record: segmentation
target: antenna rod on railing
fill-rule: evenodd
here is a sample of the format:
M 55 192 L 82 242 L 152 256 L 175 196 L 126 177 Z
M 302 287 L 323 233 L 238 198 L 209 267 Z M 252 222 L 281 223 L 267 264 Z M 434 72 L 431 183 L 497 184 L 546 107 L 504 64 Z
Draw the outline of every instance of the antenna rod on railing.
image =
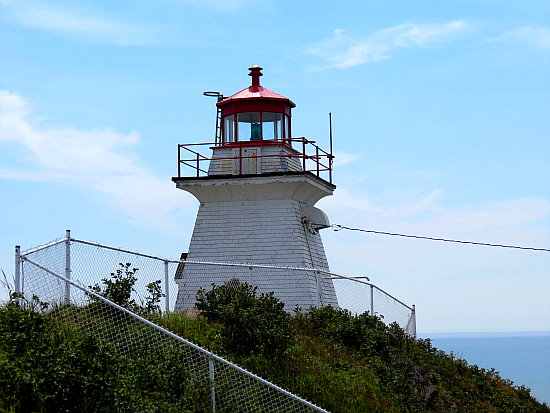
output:
M 303 170 L 306 171 L 306 156 L 307 158 L 306 151 L 306 139 L 304 138 L 302 138 L 302 152 L 303 160 L 302 158 L 303 166 Z
M 329 112 L 329 132 L 330 150 L 330 154 L 332 157 L 333 146 L 333 142 L 332 123 L 332 114 L 333 113 Z
M 329 135 L 330 147 L 329 168 L 329 182 L 332 183 L 332 169 L 333 149 L 333 142 L 332 121 L 332 114 L 333 113 L 329 112 Z

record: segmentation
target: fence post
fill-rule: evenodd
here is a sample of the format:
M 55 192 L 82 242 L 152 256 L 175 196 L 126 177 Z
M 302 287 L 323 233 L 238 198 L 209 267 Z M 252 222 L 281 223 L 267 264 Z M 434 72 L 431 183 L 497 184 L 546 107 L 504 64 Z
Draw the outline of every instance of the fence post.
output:
M 210 356 L 208 356 L 209 377 L 210 381 L 211 397 L 211 402 L 212 412 L 216 413 L 216 394 L 215 381 L 214 358 Z
M 19 296 L 21 292 L 22 294 L 21 287 L 21 263 L 20 246 L 16 244 L 15 249 L 15 283 L 15 291 L 14 291 L 16 299 L 19 303 Z
M 165 278 L 164 276 L 164 281 L 165 289 L 164 287 L 165 293 L 165 311 L 168 312 L 170 308 L 169 307 L 170 303 L 169 286 L 169 264 L 167 260 L 165 260 L 164 263 L 164 272 Z
M 320 147 L 316 146 L 316 159 L 317 175 L 319 178 L 320 174 L 320 167 L 319 162 L 320 164 L 319 155 L 319 148 Z
M 374 316 L 374 295 L 373 293 L 374 287 L 371 283 L 370 285 L 370 315 L 373 316 Z
M 71 278 L 71 252 L 70 248 L 71 236 L 70 230 L 66 230 L 65 251 L 65 276 L 69 281 Z M 64 300 L 65 304 L 70 304 L 70 287 L 71 287 L 70 283 L 66 282 L 65 285 L 65 295 Z
M 302 138 L 302 147 L 303 167 L 303 171 L 306 171 L 306 145 L 305 138 Z
M 200 173 L 200 163 L 199 154 L 198 152 L 196 157 L 197 167 L 197 177 L 199 177 Z
M 181 177 L 181 146 L 182 145 L 178 144 L 178 177 Z

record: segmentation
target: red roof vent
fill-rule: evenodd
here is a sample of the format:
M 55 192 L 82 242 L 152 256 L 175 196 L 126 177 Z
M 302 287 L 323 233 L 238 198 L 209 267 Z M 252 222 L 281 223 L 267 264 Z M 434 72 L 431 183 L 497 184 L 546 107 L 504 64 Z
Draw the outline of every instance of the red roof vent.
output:
M 252 84 L 250 88 L 248 89 L 251 91 L 257 91 L 260 86 L 260 76 L 264 76 L 263 75 L 260 71 L 264 69 L 263 68 L 257 65 L 255 65 L 249 68 L 250 72 L 249 74 L 252 78 Z
M 262 67 L 256 65 L 249 68 L 250 72 L 249 74 L 252 78 L 252 82 L 250 86 L 216 103 L 218 107 L 225 107 L 230 103 L 237 103 L 250 100 L 263 101 L 277 101 L 286 103 L 291 108 L 297 106 L 289 99 L 260 85 L 260 76 L 263 76 Z

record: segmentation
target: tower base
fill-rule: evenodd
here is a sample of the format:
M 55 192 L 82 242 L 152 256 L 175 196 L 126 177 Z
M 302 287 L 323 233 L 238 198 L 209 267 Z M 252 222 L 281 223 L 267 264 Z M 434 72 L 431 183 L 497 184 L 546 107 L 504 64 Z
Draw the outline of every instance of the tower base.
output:
M 274 292 L 275 296 L 284 302 L 286 311 L 293 311 L 297 306 L 304 309 L 326 305 L 338 306 L 332 281 L 314 269 L 329 270 L 319 230 L 329 225 L 326 215 L 313 205 L 321 198 L 333 193 L 334 186 L 308 172 L 288 172 L 249 176 L 210 176 L 202 178 L 174 178 L 177 187 L 195 195 L 201 201 L 187 259 L 191 261 L 210 261 L 257 264 L 303 268 L 298 270 L 234 266 L 221 266 L 187 263 L 176 282 L 179 288 L 175 311 L 181 311 L 195 305 L 197 291 L 202 288 L 209 290 L 215 284 L 246 282 L 257 287 L 259 292 Z

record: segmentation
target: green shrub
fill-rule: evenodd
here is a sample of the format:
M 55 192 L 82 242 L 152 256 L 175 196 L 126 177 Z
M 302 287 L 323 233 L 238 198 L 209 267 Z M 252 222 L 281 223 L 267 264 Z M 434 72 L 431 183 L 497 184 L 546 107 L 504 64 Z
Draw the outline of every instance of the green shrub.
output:
M 387 357 L 387 353 L 389 346 L 390 337 L 387 333 L 387 326 L 381 321 L 380 317 L 370 315 L 366 313 L 355 316 L 350 311 L 327 306 L 319 308 L 312 308 L 306 313 L 299 315 L 298 318 L 302 318 L 316 333 L 355 349 L 361 350 L 364 354 L 369 355 L 373 354 L 382 357 Z
M 14 407 L 18 411 L 42 411 L 47 412 L 70 411 L 84 406 L 95 411 L 108 411 L 113 399 L 114 386 L 111 380 L 119 365 L 116 357 L 110 352 L 108 347 L 100 343 L 93 336 L 78 331 L 74 326 L 70 330 L 66 326 L 62 329 L 49 322 L 48 314 L 39 313 L 34 307 L 19 305 L 13 301 L 0 308 L 0 337 L 2 337 L 0 348 L 0 397 L 5 405 Z
M 291 316 L 284 309 L 284 304 L 271 293 L 256 295 L 257 287 L 244 283 L 237 285 L 230 285 L 214 286 L 208 293 L 203 289 L 198 291 L 196 308 L 210 321 L 221 324 L 220 333 L 224 352 L 240 356 L 255 353 L 260 353 L 277 359 L 289 348 L 293 340 L 293 330 Z
M 488 371 L 435 349 L 428 340 L 414 340 L 395 324 L 387 326 L 378 318 L 366 314 L 354 315 L 347 311 L 328 307 L 311 310 L 292 317 L 283 310 L 282 303 L 270 294 L 257 295 L 254 287 L 244 284 L 237 287 L 223 286 L 201 293 L 200 307 L 204 316 L 191 320 L 184 314 L 154 315 L 155 321 L 186 337 L 214 349 L 221 343 L 225 351 L 243 367 L 335 413 L 342 412 L 518 412 L 549 413 L 548 406 L 536 402 L 524 386 L 516 387 L 493 370 Z M 68 411 L 91 412 L 210 412 L 210 384 L 206 374 L 196 378 L 192 372 L 205 367 L 204 361 L 190 361 L 188 350 L 172 341 L 159 339 L 157 334 L 150 335 L 149 327 L 130 317 L 124 318 L 112 311 L 97 311 L 99 302 L 80 307 L 66 305 L 52 308 L 35 297 L 29 301 L 11 302 L 0 307 L 0 412 L 59 412 Z M 234 384 L 232 380 L 216 382 L 219 406 Z M 240 411 L 236 406 L 223 411 Z M 109 342 L 99 339 L 108 336 Z
M 397 324 L 385 325 L 379 318 L 366 314 L 354 315 L 345 310 L 326 307 L 313 309 L 296 317 L 300 330 L 310 335 L 319 335 L 335 346 L 344 346 L 354 352 L 349 358 L 353 361 L 350 371 L 355 371 L 363 360 L 374 371 L 378 381 L 378 386 L 403 412 L 549 412 L 549 408 L 536 402 L 525 387 L 514 388 L 511 382 L 501 378 L 495 370 L 487 371 L 433 348 L 428 340 L 416 340 L 404 332 Z
M 27 344 L 32 342 L 43 333 L 45 327 L 44 318 L 35 308 L 38 300 L 34 299 L 30 303 L 23 301 L 22 305 L 14 301 L 10 301 L 3 306 L 0 311 L 0 347 L 2 351 L 12 354 L 21 354 L 24 350 Z
M 134 286 L 137 280 L 136 274 L 139 269 L 131 267 L 131 263 L 119 263 L 119 268 L 110 274 L 111 278 L 102 278 L 103 287 L 96 283 L 94 286 L 88 286 L 91 290 L 111 301 L 131 311 L 143 316 L 147 316 L 156 313 L 160 313 L 160 299 L 166 295 L 162 292 L 161 285 L 161 281 L 157 280 L 146 285 L 148 294 L 143 301 L 138 303 L 131 295 L 136 292 Z

